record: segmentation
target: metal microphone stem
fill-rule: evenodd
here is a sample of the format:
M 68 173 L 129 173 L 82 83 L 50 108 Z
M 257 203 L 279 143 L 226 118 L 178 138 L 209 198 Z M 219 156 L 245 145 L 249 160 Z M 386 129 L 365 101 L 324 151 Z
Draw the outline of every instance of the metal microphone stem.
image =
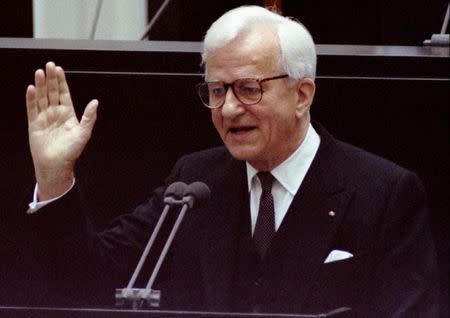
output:
M 166 204 L 162 213 L 157 223 L 147 244 L 141 257 L 125 290 L 124 291 L 124 296 L 127 297 L 131 291 L 132 286 L 133 287 L 136 280 L 142 268 L 154 242 L 165 219 L 170 209 L 170 205 Z
M 178 217 L 175 222 L 171 232 L 170 233 L 158 260 L 153 271 L 145 289 L 144 294 L 144 299 L 151 292 L 151 288 L 155 280 L 161 266 L 173 240 L 176 233 L 183 219 L 186 212 L 189 207 L 188 203 L 183 204 L 183 205 Z

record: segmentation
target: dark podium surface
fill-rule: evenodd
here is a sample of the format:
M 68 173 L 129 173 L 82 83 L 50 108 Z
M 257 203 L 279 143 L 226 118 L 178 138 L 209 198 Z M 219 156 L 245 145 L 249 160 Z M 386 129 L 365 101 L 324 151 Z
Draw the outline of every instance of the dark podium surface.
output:
M 222 144 L 211 122 L 209 111 L 202 106 L 194 90 L 195 84 L 203 79 L 200 60 L 201 43 L 197 42 L 52 40 L 0 38 L 0 55 L 2 76 L 0 118 L 0 186 L 1 212 L 0 229 L 5 237 L 14 238 L 24 212 L 24 206 L 31 198 L 27 197 L 34 184 L 33 168 L 27 142 L 27 128 L 24 96 L 27 85 L 32 83 L 34 71 L 50 60 L 62 66 L 66 71 L 77 113 L 81 114 L 88 101 L 96 97 L 100 102 L 98 119 L 90 142 L 78 164 L 77 178 L 88 191 L 88 200 L 96 209 L 95 219 L 100 226 L 107 224 L 114 216 L 130 211 L 148 196 L 152 188 L 160 184 L 179 155 Z M 449 48 L 427 47 L 337 45 L 317 45 L 318 59 L 316 98 L 311 110 L 313 119 L 320 122 L 336 137 L 389 159 L 417 173 L 423 181 L 427 191 L 431 213 L 430 220 L 438 252 L 443 312 L 448 315 L 448 259 L 449 255 L 448 216 L 448 129 L 450 86 L 449 73 L 450 67 Z M 19 313 L 21 309 L 2 309 L 2 314 L 7 310 Z M 38 313 L 46 309 L 28 309 Z
M 248 313 L 226 312 L 207 312 L 193 311 L 139 310 L 110 309 L 76 308 L 56 308 L 34 307 L 0 307 L 0 316 L 5 318 L 26 317 L 38 318 L 66 317 L 80 318 L 89 317 L 109 318 L 120 317 L 133 317 L 176 318 L 226 318 L 237 317 L 246 318 L 261 317 L 284 318 L 323 318 L 328 317 L 343 318 L 348 317 L 351 312 L 350 308 L 340 308 L 327 313 L 313 314 L 300 314 Z

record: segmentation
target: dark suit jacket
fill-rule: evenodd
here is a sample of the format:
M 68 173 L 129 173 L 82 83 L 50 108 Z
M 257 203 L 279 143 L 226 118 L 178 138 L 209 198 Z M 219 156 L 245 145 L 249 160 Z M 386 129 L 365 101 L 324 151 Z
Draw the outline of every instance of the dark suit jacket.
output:
M 253 289 L 266 295 L 248 308 L 271 312 L 323 312 L 337 307 L 348 306 L 361 316 L 388 317 L 432 317 L 437 314 L 435 251 L 430 234 L 424 190 L 416 175 L 390 162 L 335 139 L 320 126 L 314 125 L 321 138 L 319 150 L 270 247 L 261 274 L 255 278 Z M 233 159 L 225 148 L 220 147 L 182 157 L 176 164 L 166 183 L 203 181 L 210 187 L 212 195 L 207 206 L 190 212 L 183 222 L 160 274 L 158 286 L 162 291 L 163 302 L 167 307 L 210 310 L 247 310 L 237 300 L 244 296 L 236 283 L 237 273 L 241 270 L 238 250 L 242 250 L 243 230 L 250 232 L 248 216 L 248 193 L 244 162 Z M 86 220 L 80 217 L 85 208 L 76 188 L 62 199 L 30 217 L 36 241 L 42 243 L 43 259 L 64 265 L 65 271 L 62 276 L 67 278 L 71 267 L 79 285 L 85 276 L 85 264 L 101 269 L 95 277 L 128 279 L 162 209 L 162 198 L 165 187 L 157 188 L 152 197 L 132 213 L 119 217 L 107 230 L 94 235 L 86 235 Z M 327 254 L 336 249 L 348 251 L 355 256 L 350 259 L 324 264 Z

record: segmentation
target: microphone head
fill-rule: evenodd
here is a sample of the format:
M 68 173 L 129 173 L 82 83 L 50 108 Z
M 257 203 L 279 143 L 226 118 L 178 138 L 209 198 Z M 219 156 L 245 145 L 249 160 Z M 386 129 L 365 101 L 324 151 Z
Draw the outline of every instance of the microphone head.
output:
M 197 207 L 195 208 L 200 207 L 206 203 L 209 199 L 210 195 L 210 190 L 208 186 L 204 183 L 199 181 L 197 181 L 188 185 L 184 193 L 183 200 L 186 200 L 190 207 L 192 208 Z
M 176 200 L 181 200 L 188 186 L 183 182 L 178 181 L 169 185 L 166 190 L 164 194 L 164 199 L 170 198 Z

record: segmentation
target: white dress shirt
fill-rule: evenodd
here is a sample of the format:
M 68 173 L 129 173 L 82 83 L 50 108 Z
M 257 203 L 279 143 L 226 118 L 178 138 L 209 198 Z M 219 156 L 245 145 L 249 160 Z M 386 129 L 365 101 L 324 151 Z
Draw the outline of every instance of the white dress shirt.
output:
M 304 140 L 293 154 L 270 172 L 275 178 L 272 188 L 272 193 L 274 201 L 275 223 L 275 230 L 277 230 L 285 216 L 289 207 L 303 180 L 318 150 L 320 142 L 320 137 L 310 123 Z M 253 236 L 259 207 L 260 196 L 262 191 L 260 181 L 256 175 L 258 171 L 247 162 L 246 164 L 247 170 L 248 187 L 250 195 L 251 230 Z
M 72 182 L 72 184 L 69 189 L 59 196 L 48 200 L 42 201 L 38 201 L 38 184 L 35 185 L 35 187 L 33 195 L 33 200 L 30 204 L 29 202 L 29 207 L 27 211 L 28 215 L 34 213 L 43 207 L 49 204 L 50 203 L 55 201 L 59 199 L 69 192 L 74 186 L 75 184 L 75 177 Z

